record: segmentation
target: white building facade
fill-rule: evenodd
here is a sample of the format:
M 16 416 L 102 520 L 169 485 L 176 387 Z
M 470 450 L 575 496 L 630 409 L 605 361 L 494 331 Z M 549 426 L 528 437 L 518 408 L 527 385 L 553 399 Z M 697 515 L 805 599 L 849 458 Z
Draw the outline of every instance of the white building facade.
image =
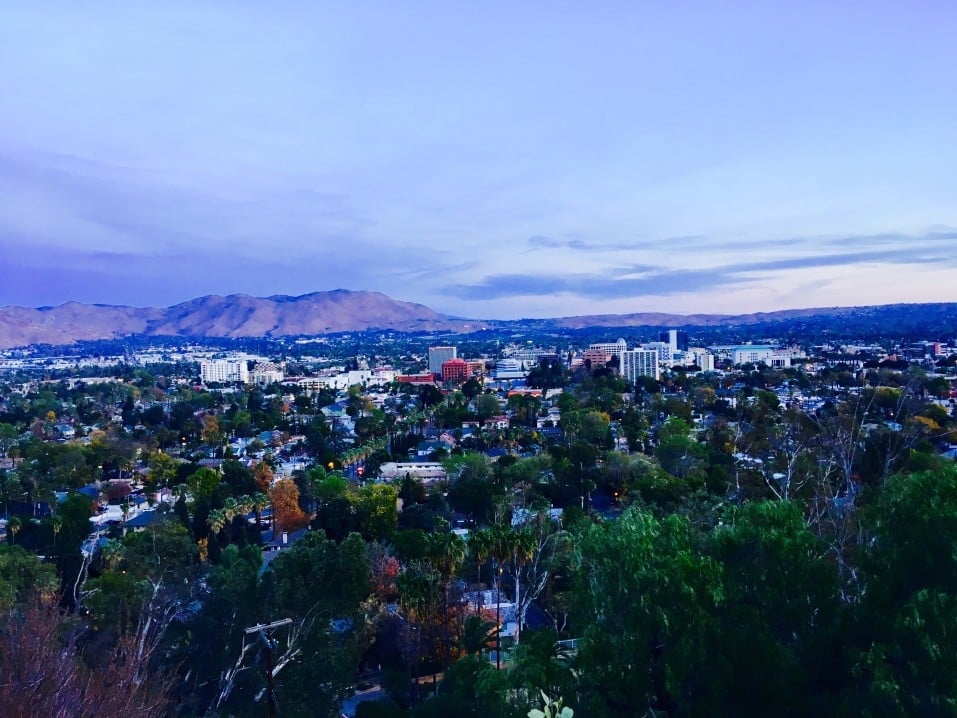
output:
M 203 384 L 216 383 L 249 383 L 249 374 L 246 360 L 214 359 L 200 361 L 200 377 Z
M 657 351 L 653 349 L 636 349 L 622 351 L 620 358 L 621 376 L 634 385 L 640 377 L 650 377 L 656 379 L 660 377 L 659 364 L 659 356 Z

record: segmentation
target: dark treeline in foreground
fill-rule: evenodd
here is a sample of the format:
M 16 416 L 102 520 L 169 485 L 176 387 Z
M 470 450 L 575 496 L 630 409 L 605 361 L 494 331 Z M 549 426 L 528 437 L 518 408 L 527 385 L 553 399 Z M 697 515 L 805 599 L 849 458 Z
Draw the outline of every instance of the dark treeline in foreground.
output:
M 214 567 L 202 562 L 186 528 L 175 516 L 105 550 L 100 576 L 88 583 L 83 617 L 58 609 L 55 568 L 16 545 L 0 548 L 0 714 L 5 715 L 264 715 L 264 660 L 278 667 L 275 695 L 284 716 L 335 715 L 363 654 L 373 650 L 391 699 L 358 707 L 365 716 L 521 716 L 542 703 L 540 690 L 584 716 L 953 716 L 957 679 L 957 468 L 949 466 L 896 476 L 861 496 L 855 512 L 831 514 L 826 532 L 840 543 L 824 541 L 799 504 L 775 500 L 664 516 L 636 504 L 615 520 L 595 520 L 571 510 L 550 558 L 555 566 L 546 591 L 564 590 L 566 611 L 559 628 L 573 627 L 578 643 L 559 645 L 554 627 L 527 628 L 500 670 L 485 654 L 493 645 L 489 623 L 450 610 L 450 578 L 461 565 L 478 571 L 497 549 L 473 539 L 470 552 L 446 535 L 418 547 L 402 547 L 404 567 L 398 574 L 380 542 L 367 543 L 358 531 L 337 542 L 318 529 L 280 555 L 262 577 L 260 550 L 234 535 Z M 280 618 L 292 618 L 292 627 L 275 629 L 268 659 L 260 641 L 243 629 Z M 535 552 L 513 542 L 500 559 L 507 573 L 520 552 Z M 437 687 L 413 678 L 427 672 L 445 673 Z M 401 607 L 402 619 L 383 608 L 394 600 Z M 414 641 L 383 640 L 407 631 Z

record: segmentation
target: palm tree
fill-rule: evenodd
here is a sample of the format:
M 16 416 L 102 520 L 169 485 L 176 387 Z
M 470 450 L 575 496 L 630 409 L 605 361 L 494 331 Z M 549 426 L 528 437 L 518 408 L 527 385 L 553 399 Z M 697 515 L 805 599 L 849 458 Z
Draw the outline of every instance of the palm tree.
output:
M 427 558 L 435 570 L 440 574 L 444 583 L 448 583 L 458 566 L 464 560 L 467 550 L 465 542 L 460 535 L 448 531 L 444 532 L 440 531 L 428 534 Z
M 413 658 L 410 664 L 416 667 L 414 676 L 410 675 L 410 682 L 414 696 L 417 690 L 418 670 L 423 629 L 427 620 L 436 614 L 440 577 L 427 562 L 416 561 L 409 565 L 396 579 L 396 584 L 399 594 L 399 601 L 412 640 Z
M 124 547 L 121 541 L 114 539 L 107 539 L 104 543 L 101 549 L 103 558 L 108 568 L 113 569 L 118 566 L 123 557 L 124 551 Z
M 492 538 L 489 529 L 480 529 L 471 533 L 468 541 L 468 545 L 476 560 L 477 568 L 477 583 L 481 583 L 481 570 L 491 553 Z
M 515 585 L 516 625 L 516 643 L 519 642 L 521 629 L 520 600 L 520 576 L 522 567 L 533 558 L 538 547 L 536 538 L 530 527 L 525 526 L 517 530 L 512 530 L 512 538 L 510 543 L 512 567 Z
M 505 562 L 513 555 L 514 532 L 509 526 L 501 525 L 493 525 L 484 530 L 486 537 L 482 540 L 488 542 L 486 546 L 487 556 L 494 559 L 496 564 L 496 624 L 497 628 L 496 649 L 496 665 L 500 670 L 501 664 L 500 658 L 501 646 L 501 580 Z
M 234 537 L 232 524 L 233 520 L 240 512 L 239 504 L 235 498 L 231 497 L 224 500 L 224 505 L 222 509 L 225 517 L 225 522 L 224 527 L 228 527 L 227 536 L 227 542 L 232 543 Z
M 223 529 L 226 524 L 227 520 L 225 511 L 222 509 L 215 509 L 210 511 L 207 521 L 211 532 L 214 536 L 219 534 Z
M 15 537 L 22 527 L 22 523 L 21 519 L 17 516 L 13 516 L 8 520 L 7 524 L 7 528 L 11 535 L 11 545 L 15 544 Z
M 448 619 L 449 609 L 449 587 L 456 570 L 466 556 L 467 548 L 464 539 L 457 534 L 450 532 L 446 523 L 445 529 L 429 534 L 428 539 L 426 558 L 434 570 L 438 573 L 441 582 L 443 602 L 442 611 L 443 617 L 443 655 L 446 666 L 450 660 L 449 651 Z
M 270 506 L 270 498 L 265 494 L 261 492 L 257 492 L 251 497 L 254 512 L 256 517 L 257 529 L 261 530 L 261 515 L 264 510 Z
M 227 522 L 229 522 L 239 513 L 239 508 L 237 500 L 232 497 L 228 497 L 224 502 L 223 510 L 225 514 Z
M 243 495 L 237 498 L 237 506 L 239 514 L 245 518 L 254 510 L 254 504 L 253 497 L 247 495 Z
M 481 657 L 483 651 L 489 649 L 495 644 L 496 628 L 493 623 L 475 614 L 469 614 L 465 619 L 462 633 L 457 642 L 460 649 L 467 655 L 477 655 Z
M 51 526 L 53 534 L 53 546 L 55 551 L 56 539 L 63 526 L 63 521 L 62 517 L 58 516 L 53 516 L 51 520 Z

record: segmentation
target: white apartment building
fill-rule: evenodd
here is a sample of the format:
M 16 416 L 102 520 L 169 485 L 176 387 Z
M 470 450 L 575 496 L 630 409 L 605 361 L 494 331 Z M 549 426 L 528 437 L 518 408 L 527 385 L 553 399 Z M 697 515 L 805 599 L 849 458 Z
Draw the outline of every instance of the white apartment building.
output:
M 623 351 L 620 356 L 621 376 L 634 385 L 640 377 L 645 376 L 658 379 L 660 375 L 659 366 L 659 353 L 653 349 L 635 349 Z
M 249 374 L 246 361 L 242 359 L 238 360 L 231 359 L 200 360 L 200 377 L 203 384 L 216 383 L 249 383 Z

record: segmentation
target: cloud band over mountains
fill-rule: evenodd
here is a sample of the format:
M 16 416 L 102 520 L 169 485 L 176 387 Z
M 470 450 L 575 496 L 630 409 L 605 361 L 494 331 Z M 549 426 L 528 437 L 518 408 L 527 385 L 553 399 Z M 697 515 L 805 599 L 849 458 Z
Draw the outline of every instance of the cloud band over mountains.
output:
M 864 265 L 927 265 L 938 264 L 950 266 L 957 264 L 957 249 L 921 246 L 926 242 L 957 239 L 957 232 L 938 232 L 907 240 L 898 235 L 882 235 L 904 245 L 891 249 L 821 254 L 732 263 L 706 268 L 672 268 L 648 265 L 632 265 L 612 269 L 605 273 L 532 274 L 511 273 L 492 275 L 475 284 L 456 284 L 445 288 L 445 292 L 457 298 L 480 301 L 514 297 L 568 294 L 591 299 L 620 299 L 649 296 L 667 296 L 768 280 L 775 273 L 831 268 L 853 269 Z M 857 237 L 834 241 L 835 245 L 855 245 L 858 241 Z M 580 248 L 567 243 L 548 245 L 536 240 L 535 246 Z

